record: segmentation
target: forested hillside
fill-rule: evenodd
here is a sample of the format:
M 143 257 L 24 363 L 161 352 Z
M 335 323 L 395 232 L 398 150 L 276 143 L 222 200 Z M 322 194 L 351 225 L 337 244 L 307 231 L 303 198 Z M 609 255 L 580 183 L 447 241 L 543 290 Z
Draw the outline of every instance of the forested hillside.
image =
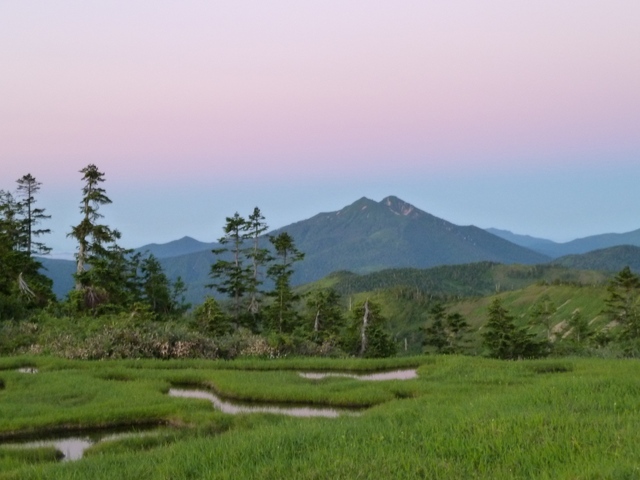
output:
M 597 270 L 605 272 L 615 272 L 619 271 L 626 266 L 630 267 L 633 272 L 640 273 L 640 247 L 629 245 L 622 245 L 593 251 L 579 255 L 570 255 L 559 258 L 553 261 L 553 264 L 571 268 Z

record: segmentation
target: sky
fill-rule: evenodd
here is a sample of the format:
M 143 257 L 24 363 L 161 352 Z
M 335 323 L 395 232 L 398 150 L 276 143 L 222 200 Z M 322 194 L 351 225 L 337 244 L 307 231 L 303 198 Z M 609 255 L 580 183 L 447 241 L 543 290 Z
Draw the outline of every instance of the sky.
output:
M 260 208 L 273 229 L 325 212 L 338 210 L 364 196 L 377 201 L 392 194 L 434 215 L 460 225 L 494 227 L 559 241 L 603 233 L 640 229 L 640 3 L 636 0 L 465 0 L 427 1 L 423 0 L 223 1 L 112 0 L 108 1 L 0 1 L 0 189 L 13 190 L 17 179 L 29 172 L 43 184 L 36 200 L 53 217 L 43 225 L 53 230 L 44 240 L 56 253 L 73 252 L 75 245 L 66 235 L 80 220 L 81 168 L 94 163 L 105 175 L 104 187 L 113 203 L 101 209 L 106 224 L 121 231 L 125 248 L 167 242 L 188 235 L 206 242 L 220 238 L 225 217 Z

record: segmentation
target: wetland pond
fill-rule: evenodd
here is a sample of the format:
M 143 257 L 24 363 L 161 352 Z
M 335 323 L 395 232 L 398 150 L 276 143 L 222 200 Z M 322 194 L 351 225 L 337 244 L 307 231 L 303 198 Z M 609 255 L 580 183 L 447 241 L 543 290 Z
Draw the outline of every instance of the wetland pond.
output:
M 266 404 L 262 404 L 255 402 L 243 402 L 224 400 L 211 391 L 173 388 L 169 390 L 169 395 L 173 397 L 203 399 L 210 401 L 216 409 L 228 414 L 257 413 L 269 413 L 299 417 L 316 417 L 335 418 L 341 415 L 358 415 L 358 411 L 354 409 L 344 409 L 313 406 L 301 406 L 281 405 L 270 403 Z
M 298 405 L 234 401 L 223 399 L 211 391 L 204 390 L 177 388 L 171 388 L 167 394 L 172 397 L 202 399 L 210 401 L 215 408 L 227 414 L 260 413 L 270 413 L 298 417 L 316 417 L 335 418 L 343 415 L 350 416 L 358 416 L 364 408 L 356 409 L 323 407 L 315 405 Z M 30 448 L 53 447 L 63 454 L 62 461 L 73 461 L 81 458 L 86 450 L 96 444 L 102 442 L 119 440 L 127 437 L 149 435 L 159 431 L 159 427 L 142 428 L 138 426 L 134 428 L 114 430 L 89 430 L 66 436 L 61 435 L 33 436 L 19 440 L 0 442 L 0 446 L 11 448 Z M 344 377 L 367 381 L 405 380 L 417 378 L 417 373 L 414 369 L 392 371 L 364 374 L 328 372 L 299 372 L 299 376 L 312 380 L 320 380 L 331 377 Z M 38 373 L 38 369 L 33 367 L 25 367 L 17 370 L 29 374 Z
M 358 416 L 361 409 L 353 409 L 322 407 L 311 405 L 299 405 L 295 406 L 269 403 L 247 402 L 232 401 L 221 397 L 212 392 L 207 390 L 173 388 L 169 390 L 169 395 L 173 397 L 205 399 L 211 402 L 216 409 L 228 414 L 257 413 L 269 413 L 300 417 L 316 417 L 335 418 L 341 415 Z M 312 380 L 319 380 L 331 377 L 339 377 L 354 378 L 360 380 L 369 381 L 406 380 L 417 378 L 416 369 L 410 370 L 400 370 L 367 374 L 320 372 L 299 372 L 299 376 Z
M 17 449 L 32 448 L 53 447 L 64 455 L 61 461 L 72 461 L 80 459 L 88 448 L 98 443 L 119 440 L 125 438 L 151 435 L 159 431 L 158 427 L 151 427 L 142 430 L 139 426 L 135 429 L 101 430 L 89 430 L 68 435 L 68 436 L 61 435 L 34 436 L 18 440 L 0 443 L 3 448 L 13 448 Z
M 417 378 L 417 371 L 414 369 L 410 369 L 406 370 L 399 370 L 366 374 L 345 373 L 325 372 L 300 372 L 299 375 L 305 378 L 315 380 L 323 379 L 329 377 L 341 377 L 352 378 L 364 381 L 377 381 L 400 380 L 408 380 Z

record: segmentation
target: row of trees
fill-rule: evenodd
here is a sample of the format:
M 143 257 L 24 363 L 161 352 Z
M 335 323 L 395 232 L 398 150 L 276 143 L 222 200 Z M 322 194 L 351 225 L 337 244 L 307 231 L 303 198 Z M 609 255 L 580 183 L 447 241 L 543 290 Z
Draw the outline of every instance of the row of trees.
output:
M 559 353 L 579 353 L 589 349 L 601 349 L 613 344 L 627 356 L 640 356 L 640 277 L 632 273 L 629 267 L 625 267 L 609 282 L 605 304 L 601 314 L 607 324 L 596 329 L 577 308 L 565 322 L 558 322 L 556 315 L 558 309 L 548 295 L 541 296 L 529 310 L 526 322 L 517 322 L 500 297 L 496 297 L 487 308 L 487 320 L 480 333 L 484 353 L 489 356 L 502 359 L 534 358 L 548 355 L 555 351 Z M 469 350 L 469 325 L 459 313 L 448 313 L 440 303 L 430 309 L 430 321 L 423 330 L 426 336 L 424 343 L 428 349 L 441 353 L 463 353 Z
M 180 280 L 171 283 L 162 270 L 159 261 L 151 255 L 145 256 L 123 248 L 117 243 L 121 236 L 120 232 L 101 223 L 100 207 L 112 202 L 101 185 L 105 175 L 93 164 L 81 170 L 83 184 L 80 210 L 82 217 L 79 223 L 71 228 L 69 235 L 79 242 L 76 257 L 75 290 L 71 292 L 65 306 L 68 313 L 87 313 L 96 314 L 138 309 L 145 309 L 157 314 L 178 314 L 185 311 L 187 307 L 182 300 L 184 285 Z M 42 308 L 56 301 L 52 291 L 52 281 L 42 273 L 43 267 L 37 256 L 48 254 L 50 250 L 41 239 L 42 235 L 50 233 L 49 229 L 41 228 L 41 223 L 50 218 L 43 208 L 37 207 L 36 197 L 42 185 L 30 173 L 17 180 L 16 194 L 0 190 L 0 315 L 4 318 L 22 318 L 34 309 Z
M 50 230 L 40 227 L 50 216 L 36 206 L 36 197 L 41 184 L 29 174 L 18 180 L 16 195 L 0 191 L 0 316 L 5 319 L 26 318 L 31 311 L 54 305 L 59 314 L 82 316 L 127 313 L 147 320 L 180 319 L 190 306 L 184 303 L 185 286 L 181 279 L 169 281 L 157 258 L 124 248 L 119 243 L 122 234 L 105 223 L 101 208 L 112 203 L 104 187 L 105 175 L 92 163 L 81 170 L 82 182 L 79 223 L 71 227 L 68 236 L 77 241 L 75 286 L 63 303 L 57 303 L 51 289 L 53 283 L 42 273 L 42 266 L 37 257 L 51 251 L 40 239 Z M 271 338 L 275 346 L 306 342 L 364 356 L 389 355 L 395 351 L 394 343 L 384 328 L 386 320 L 381 314 L 379 306 L 369 301 L 348 311 L 343 308 L 339 294 L 332 290 L 315 291 L 303 298 L 290 285 L 295 265 L 305 257 L 287 232 L 265 235 L 268 227 L 258 207 L 246 218 L 237 214 L 227 218 L 211 270 L 211 288 L 218 292 L 220 301 L 210 297 L 188 314 L 196 328 L 208 337 L 219 338 L 243 330 Z
M 45 305 L 54 298 L 51 291 L 52 281 L 40 273 L 41 264 L 34 255 L 46 254 L 51 250 L 40 240 L 40 236 L 50 231 L 40 227 L 41 222 L 49 218 L 44 209 L 36 207 L 36 195 L 41 185 L 32 175 L 28 174 L 17 180 L 17 188 L 15 194 L 0 189 L 0 316 L 9 318 L 18 317 L 30 310 Z
M 221 334 L 240 328 L 246 328 L 254 332 L 270 335 L 279 345 L 307 341 L 320 345 L 336 346 L 349 353 L 362 356 L 385 356 L 395 353 L 395 344 L 384 328 L 386 320 L 381 314 L 379 306 L 368 300 L 349 312 L 345 312 L 339 295 L 332 289 L 314 291 L 302 298 L 292 287 L 291 280 L 296 263 L 304 260 L 304 254 L 297 249 L 294 239 L 286 232 L 265 236 L 268 227 L 260 210 L 257 206 L 246 219 L 238 213 L 226 218 L 224 234 L 218 241 L 223 247 L 213 250 L 216 259 L 211 268 L 212 282 L 209 286 L 228 298 L 223 309 L 211 296 L 194 313 L 201 324 L 206 324 L 209 331 Z
M 104 175 L 95 165 L 91 164 L 81 170 L 83 186 L 80 207 L 81 221 L 73 227 L 68 235 L 76 240 L 78 244 L 76 256 L 75 291 L 71 293 L 69 298 L 73 311 L 90 311 L 95 314 L 137 309 L 145 309 L 157 315 L 178 315 L 190 308 L 184 301 L 185 286 L 180 277 L 172 283 L 166 276 L 158 260 L 152 255 L 144 256 L 139 252 L 121 247 L 118 243 L 122 233 L 100 222 L 103 216 L 100 212 L 100 207 L 112 203 L 101 183 L 105 181 Z
M 291 278 L 294 264 L 304 259 L 304 254 L 297 249 L 293 238 L 286 232 L 267 237 L 271 248 L 263 245 L 264 234 L 268 228 L 260 209 L 256 207 L 251 215 L 245 219 L 236 212 L 233 217 L 227 217 L 224 229 L 224 235 L 218 240 L 222 247 L 213 251 L 217 258 L 211 269 L 212 282 L 209 287 L 214 288 L 221 294 L 228 296 L 231 304 L 231 316 L 236 327 L 243 326 L 255 331 L 265 328 L 283 333 L 291 333 L 298 324 L 294 303 L 299 299 L 291 287 Z M 262 291 L 265 279 L 271 282 L 272 288 L 269 292 Z M 272 300 L 265 306 L 264 300 L 265 294 Z

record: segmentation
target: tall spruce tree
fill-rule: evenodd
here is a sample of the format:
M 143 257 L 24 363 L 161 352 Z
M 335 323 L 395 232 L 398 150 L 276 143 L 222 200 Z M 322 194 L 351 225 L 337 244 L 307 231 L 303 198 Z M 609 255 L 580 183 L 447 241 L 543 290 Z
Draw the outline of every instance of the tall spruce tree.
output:
M 82 190 L 83 195 L 80 206 L 80 211 L 82 215 L 82 219 L 78 225 L 74 226 L 68 236 L 75 238 L 78 242 L 78 249 L 76 255 L 76 290 L 81 290 L 86 286 L 87 273 L 85 268 L 90 258 L 104 256 L 106 246 L 120 238 L 120 233 L 97 222 L 104 216 L 98 211 L 101 206 L 113 203 L 100 185 L 105 181 L 104 175 L 93 163 L 79 171 L 83 174 L 82 180 L 84 184 Z
M 25 224 L 21 215 L 22 207 L 12 194 L 4 191 L 0 191 L 0 318 L 19 318 L 29 310 L 42 306 L 54 299 L 51 280 L 40 272 L 42 264 L 29 254 L 26 247 Z
M 6 243 L 12 251 L 25 251 L 19 247 L 23 241 L 21 237 L 21 229 L 19 211 L 19 205 L 14 196 L 9 192 L 0 189 L 0 233 Z
M 251 267 L 246 264 L 246 239 L 247 221 L 237 212 L 231 217 L 227 217 L 224 229 L 224 235 L 218 241 L 224 247 L 212 250 L 217 259 L 211 267 L 210 276 L 213 280 L 212 284 L 206 285 L 231 298 L 232 304 L 232 317 L 237 326 L 249 323 L 243 307 L 243 303 L 247 294 L 252 276 Z
M 18 278 L 21 272 L 22 256 L 17 247 L 19 239 L 19 224 L 16 218 L 17 212 L 16 201 L 11 193 L 0 190 L 0 320 L 18 317 L 22 314 L 21 302 L 19 301 Z
M 258 322 L 258 316 L 260 312 L 260 287 L 263 282 L 263 274 L 262 269 L 270 258 L 268 249 L 261 247 L 260 242 L 261 238 L 268 228 L 263 215 L 258 207 L 255 207 L 253 212 L 248 218 L 245 226 L 246 230 L 245 238 L 251 241 L 251 248 L 247 250 L 247 254 L 251 267 L 251 272 L 248 281 L 247 293 L 249 297 L 249 304 L 248 308 L 249 312 L 254 318 L 254 324 Z
M 31 174 L 27 174 L 17 180 L 17 196 L 22 199 L 19 204 L 22 215 L 21 225 L 24 238 L 24 248 L 29 256 L 36 254 L 42 255 L 50 253 L 51 249 L 42 242 L 36 241 L 36 238 L 44 234 L 50 233 L 50 229 L 45 229 L 36 227 L 44 220 L 51 219 L 50 215 L 45 215 L 45 209 L 35 207 L 36 201 L 35 196 L 39 191 L 42 184 L 35 179 Z
M 95 310 L 98 305 L 108 304 L 117 309 L 125 307 L 135 300 L 135 288 L 137 266 L 129 256 L 132 252 L 121 247 L 116 243 L 121 237 L 120 232 L 98 222 L 104 217 L 99 211 L 100 207 L 113 203 L 101 186 L 105 180 L 104 175 L 93 163 L 80 171 L 83 175 L 82 199 L 80 205 L 81 220 L 68 235 L 78 241 L 78 249 L 76 255 L 77 266 L 75 275 L 77 292 L 81 292 L 85 305 Z
M 274 283 L 274 288 L 270 295 L 273 299 L 267 310 L 267 322 L 272 330 L 282 333 L 291 333 L 299 323 L 299 317 L 293 305 L 300 297 L 294 292 L 291 286 L 291 277 L 294 272 L 293 265 L 304 258 L 304 254 L 296 248 L 293 237 L 286 232 L 282 232 L 278 235 L 269 239 L 275 251 L 274 263 L 269 266 L 267 273 Z

